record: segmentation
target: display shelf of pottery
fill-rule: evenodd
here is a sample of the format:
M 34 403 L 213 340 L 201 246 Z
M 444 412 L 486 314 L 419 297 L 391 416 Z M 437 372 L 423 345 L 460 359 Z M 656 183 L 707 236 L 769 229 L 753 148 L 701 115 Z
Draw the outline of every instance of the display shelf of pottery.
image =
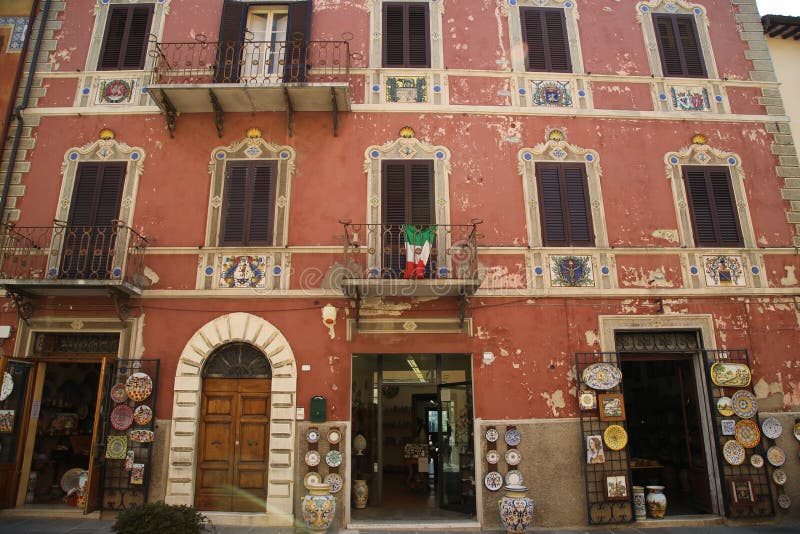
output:
M 520 485 L 505 485 L 505 495 L 498 501 L 499 513 L 501 521 L 507 532 L 512 533 L 517 533 L 524 532 L 533 520 L 534 504 L 533 500 L 527 496 L 527 487 Z
M 302 498 L 301 505 L 303 521 L 312 532 L 318 532 L 322 533 L 327 531 L 334 519 L 336 510 L 336 501 L 334 496 L 330 493 L 331 485 L 323 483 L 307 483 L 308 493 Z
M 652 518 L 657 519 L 662 519 L 665 515 L 667 507 L 667 499 L 663 492 L 665 486 L 646 486 L 647 491 L 646 502 L 648 515 Z

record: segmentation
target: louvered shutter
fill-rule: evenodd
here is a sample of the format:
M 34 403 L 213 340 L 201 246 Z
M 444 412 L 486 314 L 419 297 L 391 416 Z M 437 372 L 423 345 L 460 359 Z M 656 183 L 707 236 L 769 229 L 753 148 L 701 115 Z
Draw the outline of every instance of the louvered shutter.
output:
M 91 234 L 92 232 L 89 266 L 89 278 L 105 279 L 109 278 L 114 266 L 112 264 L 118 228 L 114 220 L 118 219 L 126 167 L 125 163 L 115 163 L 105 164 L 101 170 L 101 175 L 97 197 L 96 209 Z
M 224 0 L 219 32 L 217 57 L 214 78 L 214 83 L 235 83 L 239 81 L 240 66 L 242 51 L 242 43 L 246 24 L 247 4 L 231 0 Z
M 252 178 L 251 198 L 249 204 L 248 234 L 246 238 L 246 244 L 250 246 L 257 245 L 271 245 L 272 243 L 275 196 L 276 174 L 276 166 L 271 162 L 259 162 L 253 165 Z
M 153 10 L 153 4 L 144 4 L 140 5 L 120 5 L 110 6 L 104 41 L 101 51 L 99 65 L 99 70 L 136 70 L 144 67 L 149 38 L 149 34 Z
M 409 67 L 426 68 L 430 66 L 429 12 L 427 3 L 402 3 L 398 4 L 386 3 L 383 7 L 383 67 Z
M 594 241 L 589 204 L 584 165 L 578 166 L 566 166 L 562 168 L 568 219 L 569 241 L 572 246 L 593 245 Z
M 704 77 L 706 74 L 694 19 L 691 15 L 653 14 L 653 20 L 657 36 L 664 75 L 669 76 Z
M 571 63 L 564 10 L 547 8 L 521 8 L 523 33 L 527 50 L 526 68 L 530 71 L 571 72 Z
M 383 63 L 385 67 L 401 67 L 405 66 L 405 37 L 404 14 L 404 5 L 395 5 L 385 4 L 383 16 L 383 37 L 384 59 Z
M 384 276 L 398 277 L 400 272 L 405 266 L 405 256 L 401 236 L 401 227 L 408 222 L 406 217 L 407 201 L 406 174 L 407 166 L 406 162 L 384 162 L 383 169 L 383 222 L 382 247 L 383 251 L 382 258 L 383 272 Z
M 684 168 L 684 177 L 689 198 L 695 234 L 695 241 L 697 245 L 716 245 L 718 240 L 715 217 L 713 211 L 711 194 L 708 187 L 705 170 Z
M 571 66 L 566 29 L 565 15 L 563 9 L 548 9 L 544 11 L 544 19 L 546 31 L 548 59 L 548 71 L 553 72 L 571 72 Z
M 410 163 L 410 174 L 409 181 L 410 189 L 409 196 L 411 204 L 407 211 L 410 216 L 407 221 L 414 225 L 422 227 L 427 227 L 434 223 L 433 208 L 432 176 L 433 171 L 431 162 Z
M 413 67 L 426 68 L 430 66 L 429 38 L 429 26 L 428 5 L 427 4 L 408 4 L 407 9 L 408 46 L 407 67 Z
M 245 238 L 245 227 L 247 192 L 247 183 L 248 167 L 247 163 L 240 163 L 230 163 L 226 166 L 223 210 L 220 245 L 243 245 Z
M 564 201 L 562 195 L 560 175 L 558 165 L 537 164 L 536 169 L 540 201 L 540 210 L 542 222 L 543 240 L 544 244 L 550 246 L 564 246 L 568 244 L 567 231 L 565 218 Z
M 720 244 L 724 246 L 733 245 L 742 246 L 742 238 L 738 220 L 737 211 L 729 174 L 726 168 L 712 168 L 708 170 L 708 175 L 714 202 L 717 219 Z
M 536 165 L 536 172 L 539 191 L 543 238 L 544 244 L 548 246 L 594 246 L 594 237 L 584 165 L 576 165 L 541 163 Z
M 542 31 L 541 10 L 533 8 L 524 8 L 521 10 L 522 16 L 522 22 L 526 46 L 527 46 L 527 70 L 532 71 L 547 71 L 547 62 L 544 45 L 544 35 Z
M 112 70 L 118 68 L 120 58 L 123 48 L 123 43 L 128 15 L 132 6 L 112 6 L 109 10 L 108 19 L 99 64 L 99 70 Z
M 688 193 L 696 246 L 742 246 L 742 237 L 728 170 L 722 167 L 684 167 L 684 179 Z
M 284 82 L 306 82 L 307 66 L 307 43 L 310 39 L 311 9 L 309 0 L 302 2 L 294 2 L 289 4 L 287 28 L 287 45 L 285 54 L 284 75 Z
M 684 72 L 686 76 L 695 77 L 705 77 L 706 73 L 694 18 L 690 16 L 684 16 L 675 18 L 684 61 Z

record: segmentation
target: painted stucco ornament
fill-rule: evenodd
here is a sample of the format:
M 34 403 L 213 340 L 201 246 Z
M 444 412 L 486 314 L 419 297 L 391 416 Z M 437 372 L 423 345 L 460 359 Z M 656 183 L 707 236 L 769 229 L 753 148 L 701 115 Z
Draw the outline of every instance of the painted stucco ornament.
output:
M 520 485 L 505 485 L 506 494 L 498 502 L 499 512 L 501 521 L 507 532 L 514 533 L 524 532 L 533 520 L 534 501 L 526 495 L 527 487 Z
M 309 492 L 302 498 L 301 505 L 303 520 L 308 528 L 313 532 L 326 532 L 330 526 L 334 518 L 336 509 L 336 503 L 335 498 L 330 492 L 330 485 L 323 483 L 316 484 L 310 483 L 307 485 Z

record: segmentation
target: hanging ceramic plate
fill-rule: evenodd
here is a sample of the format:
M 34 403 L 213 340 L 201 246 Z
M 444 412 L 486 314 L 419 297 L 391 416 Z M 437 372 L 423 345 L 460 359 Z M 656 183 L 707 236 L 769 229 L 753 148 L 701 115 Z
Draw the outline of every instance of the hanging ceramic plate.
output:
M 113 409 L 110 415 L 110 420 L 112 425 L 116 430 L 123 431 L 128 429 L 132 425 L 134 418 L 134 414 L 132 409 L 128 405 L 120 404 Z
M 497 491 L 502 488 L 503 484 L 503 477 L 499 472 L 495 471 L 490 471 L 485 475 L 484 480 L 484 484 L 487 489 L 491 491 Z
M 134 420 L 137 425 L 146 425 L 151 422 L 153 413 L 151 408 L 147 405 L 140 405 L 135 408 L 134 413 Z
M 127 441 L 127 436 L 117 436 L 108 436 L 106 446 L 105 458 L 110 459 L 125 459 L 127 455 L 128 444 Z
M 723 456 L 728 463 L 735 466 L 741 465 L 745 459 L 745 449 L 737 440 L 728 440 L 723 447 Z
M 330 450 L 326 455 L 325 459 L 328 466 L 333 467 L 337 467 L 341 465 L 343 460 L 341 451 L 335 450 Z
M 617 451 L 622 449 L 627 445 L 628 439 L 627 433 L 623 427 L 619 425 L 611 425 L 605 429 L 603 436 L 605 444 L 611 449 Z
M 767 417 L 762 423 L 761 429 L 764 435 L 765 436 L 770 439 L 777 439 L 782 433 L 782 425 L 779 420 L 774 417 Z
M 757 412 L 758 408 L 758 404 L 754 395 L 746 390 L 739 390 L 732 396 L 731 401 L 734 412 L 739 417 L 747 419 L 753 417 Z
M 760 442 L 761 434 L 756 423 L 753 421 L 748 419 L 744 419 L 735 424 L 735 438 L 744 448 L 753 448 Z
M 110 391 L 110 395 L 112 399 L 115 403 L 121 403 L 126 401 L 128 397 L 127 398 L 126 388 L 125 384 L 118 383 L 113 386 Z
M 499 432 L 494 428 L 490 428 L 485 432 L 485 436 L 486 440 L 493 443 L 497 441 L 499 438 Z
M 591 365 L 585 368 L 582 373 L 582 379 L 583 383 L 592 388 L 598 390 L 608 390 L 614 388 L 619 384 L 622 378 L 622 374 L 618 367 L 610 363 L 600 362 Z
M 717 409 L 720 414 L 727 417 L 734 415 L 734 411 L 732 405 L 730 397 L 724 396 L 718 399 L 717 404 Z
M 130 437 L 131 441 L 143 443 L 149 443 L 154 441 L 155 436 L 154 432 L 147 430 L 134 430 L 130 432 Z
M 505 454 L 505 460 L 508 465 L 514 466 L 518 465 L 521 461 L 521 454 L 518 450 L 514 449 L 509 449 Z
M 4 371 L 3 376 L 2 386 L 0 386 L 0 402 L 5 400 L 11 395 L 14 386 L 12 374 Z
M 331 429 L 328 433 L 327 438 L 328 442 L 332 444 L 336 444 L 340 442 L 341 436 L 340 432 L 336 429 Z
M 153 381 L 146 373 L 138 372 L 128 377 L 125 387 L 126 394 L 131 399 L 137 402 L 141 402 L 148 398 L 152 392 L 153 388 Z
M 777 501 L 780 508 L 785 509 L 789 509 L 791 505 L 791 501 L 790 498 L 787 494 L 782 494 L 778 497 Z
M 783 486 L 787 480 L 787 475 L 785 471 L 779 468 L 774 470 L 772 476 L 773 480 L 776 485 Z
M 486 454 L 486 460 L 489 464 L 493 464 L 493 465 L 498 463 L 500 458 L 498 451 L 494 450 L 489 450 Z
M 324 483 L 330 485 L 330 493 L 338 493 L 342 489 L 343 485 L 343 478 L 337 473 L 331 473 L 326 475 L 324 479 Z
M 713 364 L 710 371 L 710 375 L 713 383 L 718 386 L 723 387 L 746 387 L 750 384 L 751 378 L 751 373 L 749 368 L 746 364 L 719 362 Z
M 793 434 L 798 441 L 800 441 L 800 422 L 796 422 L 793 428 Z
M 313 467 L 319 465 L 321 458 L 319 451 L 307 451 L 304 458 L 306 465 Z
M 510 470 L 506 476 L 506 484 L 511 485 L 515 485 L 519 486 L 523 485 L 523 477 L 522 473 L 518 470 Z
M 785 452 L 780 447 L 776 446 L 771 446 L 767 451 L 766 455 L 768 460 L 770 464 L 776 467 L 781 467 L 785 463 L 786 457 Z
M 760 468 L 764 466 L 764 460 L 762 456 L 758 454 L 753 454 L 750 458 L 750 465 L 756 468 Z
M 304 485 L 307 489 L 310 484 L 318 484 L 322 483 L 322 478 L 320 474 L 316 472 L 308 472 L 304 477 Z
M 308 443 L 316 443 L 319 441 L 320 435 L 319 430 L 316 428 L 309 428 L 307 432 L 306 437 Z
M 514 447 L 520 444 L 521 440 L 521 435 L 518 429 L 510 429 L 505 432 L 504 436 L 504 440 L 508 446 Z

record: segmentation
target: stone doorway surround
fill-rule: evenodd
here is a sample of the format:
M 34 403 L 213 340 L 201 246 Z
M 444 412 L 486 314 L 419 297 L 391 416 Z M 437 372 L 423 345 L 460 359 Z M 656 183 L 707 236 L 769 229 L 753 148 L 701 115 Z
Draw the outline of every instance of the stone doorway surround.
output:
M 274 325 L 255 315 L 244 313 L 234 313 L 221 316 L 207 323 L 195 333 L 185 346 L 176 369 L 167 483 L 165 500 L 167 504 L 192 505 L 195 491 L 196 457 L 202 386 L 201 369 L 209 355 L 218 347 L 229 342 L 247 342 L 261 350 L 271 365 L 273 374 L 271 394 L 268 484 L 264 514 L 226 514 L 224 519 L 210 514 L 215 523 L 251 525 L 291 525 L 293 521 L 293 476 L 295 465 L 294 440 L 295 430 L 297 367 L 293 353 L 285 337 Z

